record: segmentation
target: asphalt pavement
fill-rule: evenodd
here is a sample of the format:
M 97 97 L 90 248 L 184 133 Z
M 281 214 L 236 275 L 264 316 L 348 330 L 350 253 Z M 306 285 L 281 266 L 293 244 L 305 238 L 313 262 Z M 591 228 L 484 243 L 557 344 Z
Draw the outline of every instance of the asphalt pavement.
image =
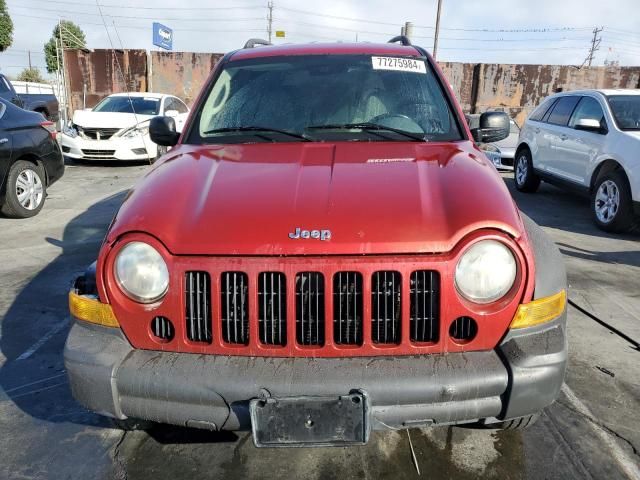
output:
M 544 184 L 535 196 L 516 193 L 509 175 L 504 178 L 520 208 L 544 228 L 559 246 L 566 261 L 570 285 L 569 327 L 570 363 L 563 393 L 534 426 L 524 432 L 445 427 L 374 433 L 367 447 L 306 449 L 255 449 L 249 434 L 217 433 L 158 425 L 145 430 L 122 432 L 104 417 L 85 411 L 73 401 L 64 371 L 62 351 L 69 324 L 66 295 L 73 280 L 95 257 L 107 227 L 130 186 L 150 168 L 145 165 L 99 164 L 70 164 L 64 178 L 50 189 L 46 205 L 36 218 L 25 220 L 0 219 L 0 479 L 210 479 L 298 478 L 313 479 L 350 478 L 511 479 L 640 479 L 640 235 L 610 235 L 597 230 L 590 220 L 588 201 Z

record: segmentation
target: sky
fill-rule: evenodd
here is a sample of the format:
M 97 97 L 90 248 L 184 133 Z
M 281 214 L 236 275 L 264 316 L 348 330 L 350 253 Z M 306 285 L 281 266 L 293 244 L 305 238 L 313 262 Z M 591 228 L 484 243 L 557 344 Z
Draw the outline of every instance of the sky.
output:
M 617 61 L 622 65 L 640 66 L 640 0 L 443 0 L 437 60 L 480 63 L 533 63 L 581 65 L 587 56 L 595 27 L 602 28 L 600 44 L 593 65 L 603 65 L 605 61 Z M 223 53 L 240 47 L 251 37 L 265 38 L 267 34 L 268 0 L 178 0 L 146 0 L 5 0 L 14 24 L 14 39 L 12 47 L 0 55 L 0 72 L 13 76 L 28 65 L 28 50 L 33 64 L 46 73 L 43 49 L 59 19 L 71 20 L 79 25 L 86 34 L 88 48 L 126 48 L 159 49 L 152 45 L 152 22 L 158 21 L 174 29 L 174 50 Z M 335 41 L 356 41 L 383 42 L 400 33 L 401 26 L 408 21 L 414 24 L 413 42 L 432 51 L 438 0 L 325 0 L 321 2 L 273 0 L 273 30 L 285 31 L 285 38 L 274 38 L 274 43 L 289 43 Z

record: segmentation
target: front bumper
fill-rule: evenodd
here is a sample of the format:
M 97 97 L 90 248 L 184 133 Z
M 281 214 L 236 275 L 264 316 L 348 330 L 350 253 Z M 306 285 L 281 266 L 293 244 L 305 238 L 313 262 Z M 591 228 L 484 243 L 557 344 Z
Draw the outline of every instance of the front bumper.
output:
M 98 140 L 86 139 L 79 136 L 71 137 L 63 133 L 60 136 L 60 141 L 63 153 L 67 157 L 75 159 L 94 160 L 148 160 L 157 157 L 157 145 L 151 141 L 148 135 L 139 135 L 133 138 L 113 137 L 106 140 Z
M 119 329 L 74 322 L 64 350 L 65 363 L 74 397 L 89 410 L 120 419 L 130 417 L 171 424 L 217 430 L 247 430 L 251 428 L 249 402 L 255 398 L 342 395 L 358 390 L 366 393 L 371 403 L 371 425 L 373 429 L 402 428 L 476 422 L 490 423 L 532 414 L 551 404 L 558 395 L 564 378 L 567 357 L 566 312 L 560 317 L 542 326 L 510 332 L 496 350 L 414 356 L 341 358 L 274 358 L 188 354 L 134 349 Z
M 487 157 L 494 165 L 497 169 L 502 170 L 513 170 L 514 166 L 515 148 L 502 148 L 499 152 L 487 151 L 483 151 Z

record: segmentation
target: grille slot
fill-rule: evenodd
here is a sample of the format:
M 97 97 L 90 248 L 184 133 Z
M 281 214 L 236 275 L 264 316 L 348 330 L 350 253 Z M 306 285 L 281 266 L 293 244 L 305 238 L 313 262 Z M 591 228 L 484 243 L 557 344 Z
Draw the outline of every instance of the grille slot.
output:
M 187 337 L 191 341 L 207 343 L 211 343 L 212 339 L 211 314 L 211 287 L 210 276 L 207 272 L 199 271 L 189 271 L 185 273 L 185 314 Z
M 401 307 L 401 276 L 399 272 L 389 271 L 381 271 L 373 273 L 372 280 L 371 294 L 372 308 L 372 342 L 377 343 L 386 344 L 399 343 L 400 337 Z
M 411 274 L 410 285 L 410 335 L 411 341 L 418 342 L 437 342 L 439 337 L 440 295 L 440 280 L 438 272 L 434 271 L 415 271 Z
M 296 275 L 296 339 L 299 344 L 304 345 L 324 345 L 325 334 L 324 333 L 325 326 L 324 289 L 324 278 L 321 273 L 313 272 L 301 272 Z
M 110 128 L 98 129 L 86 128 L 81 131 L 87 137 L 94 140 L 106 140 L 111 138 L 114 134 L 121 129 L 115 128 Z
M 151 324 L 151 328 L 154 335 L 159 339 L 165 341 L 170 341 L 174 338 L 175 332 L 173 325 L 169 319 L 165 317 L 161 316 L 157 316 L 153 318 Z
M 114 154 L 115 154 L 115 150 L 108 150 L 88 149 L 82 149 L 83 155 L 88 158 L 90 157 L 108 159 L 113 158 Z
M 286 279 L 284 274 L 279 272 L 263 272 L 259 274 L 258 285 L 258 312 L 259 334 L 260 341 L 264 344 L 271 345 L 286 345 L 287 326 L 286 323 Z
M 450 326 L 449 335 L 459 343 L 467 343 L 474 339 L 477 334 L 478 330 L 476 321 L 469 317 L 463 316 L 455 319 Z
M 240 272 L 223 272 L 221 279 L 221 315 L 223 340 L 228 343 L 247 345 L 249 341 L 248 298 L 248 278 L 246 273 Z
M 334 304 L 333 311 L 334 341 L 337 344 L 354 345 L 361 345 L 363 337 L 363 324 L 362 320 L 363 314 L 363 287 L 362 274 L 358 272 L 339 272 L 334 275 L 333 282 L 333 296 Z

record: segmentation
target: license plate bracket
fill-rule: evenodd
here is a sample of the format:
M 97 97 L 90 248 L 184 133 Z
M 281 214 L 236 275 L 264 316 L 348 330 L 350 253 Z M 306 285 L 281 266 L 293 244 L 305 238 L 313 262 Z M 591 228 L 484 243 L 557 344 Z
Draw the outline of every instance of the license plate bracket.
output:
M 309 396 L 257 399 L 250 401 L 250 411 L 254 444 L 259 447 L 343 446 L 348 445 L 363 445 L 368 441 L 369 431 L 369 398 L 361 392 L 331 397 L 313 397 Z

